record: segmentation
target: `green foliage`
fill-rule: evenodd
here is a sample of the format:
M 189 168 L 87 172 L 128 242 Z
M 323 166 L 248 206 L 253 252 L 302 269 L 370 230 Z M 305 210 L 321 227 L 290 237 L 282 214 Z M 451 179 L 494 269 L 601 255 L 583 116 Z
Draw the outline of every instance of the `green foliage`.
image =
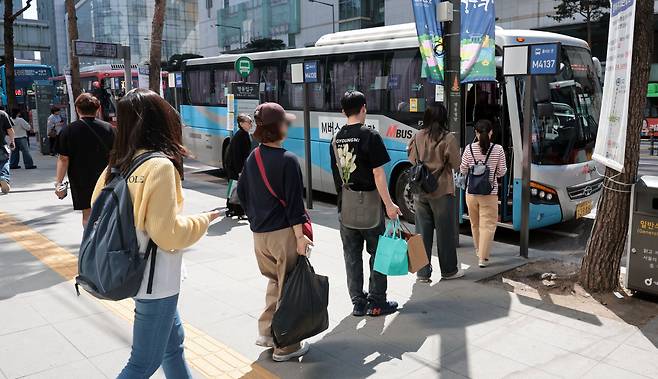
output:
M 282 40 L 278 39 L 264 38 L 256 39 L 252 40 L 246 45 L 246 49 L 254 51 L 264 51 L 279 50 L 287 48 L 285 44 Z
M 609 13 L 610 4 L 609 0 L 554 0 L 560 4 L 554 7 L 556 14 L 547 16 L 557 21 L 561 21 L 565 20 L 574 19 L 579 15 L 583 17 L 586 22 L 596 22 Z

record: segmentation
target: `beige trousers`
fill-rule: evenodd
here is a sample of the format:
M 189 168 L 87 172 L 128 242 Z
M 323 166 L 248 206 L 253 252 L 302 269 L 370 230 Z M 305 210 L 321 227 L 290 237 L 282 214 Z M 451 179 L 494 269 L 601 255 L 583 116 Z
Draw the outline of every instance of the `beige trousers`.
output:
M 298 256 L 296 249 L 296 238 L 292 227 L 271 232 L 261 233 L 253 233 L 255 254 L 259 268 L 263 276 L 269 279 L 266 292 L 265 307 L 258 321 L 259 334 L 263 336 L 271 336 L 271 326 L 274 313 L 276 311 L 285 280 L 286 274 L 290 272 L 295 266 Z M 299 345 L 281 349 L 277 349 L 276 353 L 285 354 L 287 350 L 296 351 L 299 347 Z
M 490 257 L 491 247 L 497 225 L 498 215 L 498 195 L 474 195 L 466 194 L 466 200 L 475 247 L 477 253 L 480 259 L 487 259 Z

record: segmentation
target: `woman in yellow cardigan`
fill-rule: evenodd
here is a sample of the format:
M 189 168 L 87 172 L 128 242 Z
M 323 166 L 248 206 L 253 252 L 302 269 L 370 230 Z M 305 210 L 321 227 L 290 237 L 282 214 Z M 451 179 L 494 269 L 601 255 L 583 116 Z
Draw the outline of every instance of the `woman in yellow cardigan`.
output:
M 194 244 L 206 233 L 209 223 L 219 216 L 218 211 L 189 216 L 178 215 L 183 203 L 181 180 L 183 169 L 182 159 L 185 153 L 181 140 L 181 121 L 176 111 L 156 93 L 145 89 L 135 89 L 126 94 L 118 103 L 117 133 L 108 166 L 124 171 L 130 166 L 134 157 L 146 151 L 162 152 L 168 158 L 152 158 L 138 167 L 128 179 L 128 186 L 133 203 L 135 225 L 141 251 L 145 251 L 150 238 L 158 245 L 158 251 L 151 294 L 146 291 L 150 273 L 146 270 L 139 292 L 135 298 L 135 313 L 132 350 L 128 363 L 118 377 L 122 379 L 149 378 L 161 365 L 167 378 L 191 378 L 190 370 L 185 362 L 183 344 L 184 337 L 182 324 L 177 311 L 177 305 L 181 276 L 182 254 L 179 250 Z M 108 169 L 98 180 L 92 198 L 92 204 L 105 184 L 109 174 Z

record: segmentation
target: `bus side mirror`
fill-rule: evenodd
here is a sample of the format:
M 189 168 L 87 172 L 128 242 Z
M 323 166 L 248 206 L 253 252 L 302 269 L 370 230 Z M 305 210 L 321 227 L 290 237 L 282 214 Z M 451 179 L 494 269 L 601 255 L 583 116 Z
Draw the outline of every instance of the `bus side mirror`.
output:
M 537 114 L 538 118 L 542 119 L 545 118 L 552 118 L 554 115 L 554 108 L 552 103 L 551 103 L 545 102 L 547 103 L 538 103 L 537 106 Z

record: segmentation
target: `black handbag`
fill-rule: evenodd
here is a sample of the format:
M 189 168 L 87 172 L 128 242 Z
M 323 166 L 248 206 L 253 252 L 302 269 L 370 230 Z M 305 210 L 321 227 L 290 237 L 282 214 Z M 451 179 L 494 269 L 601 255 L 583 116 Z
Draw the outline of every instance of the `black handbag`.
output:
M 416 151 L 416 164 L 409 169 L 409 180 L 412 190 L 417 193 L 432 193 L 438 189 L 438 182 L 436 178 L 426 165 L 424 163 L 420 156 L 416 140 L 413 141 Z

